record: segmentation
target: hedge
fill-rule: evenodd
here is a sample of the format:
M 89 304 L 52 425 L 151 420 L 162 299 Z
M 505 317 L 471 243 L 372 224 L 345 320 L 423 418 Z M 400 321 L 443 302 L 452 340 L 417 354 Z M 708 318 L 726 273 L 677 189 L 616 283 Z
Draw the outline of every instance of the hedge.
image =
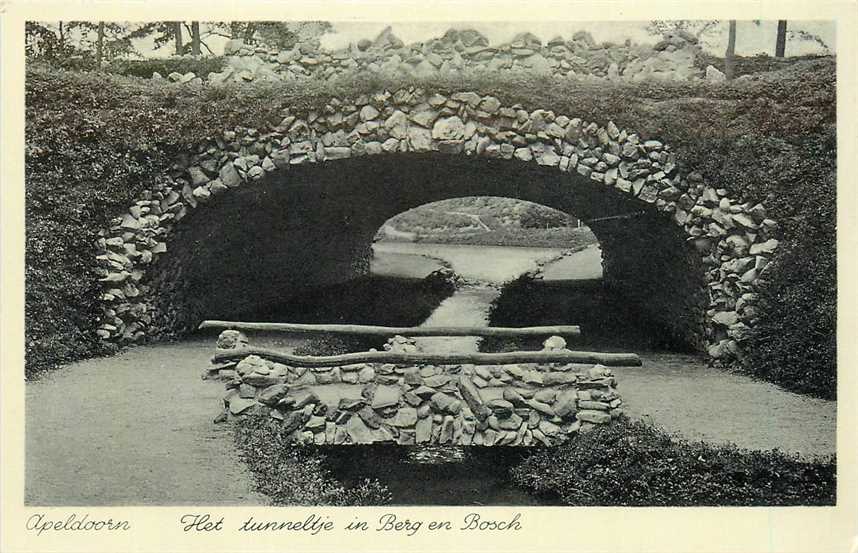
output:
M 122 59 L 113 60 L 102 68 L 103 71 L 120 75 L 139 77 L 149 79 L 157 72 L 166 79 L 170 73 L 177 72 L 183 74 L 191 72 L 205 80 L 210 73 L 222 71 L 226 62 L 225 58 L 219 56 L 198 58 L 186 57 L 177 57 L 158 59 L 132 60 Z
M 323 505 L 344 506 L 377 505 L 389 503 L 391 499 L 390 493 L 384 485 L 375 480 L 366 479 L 350 487 L 345 487 L 335 478 L 327 467 L 325 455 L 316 447 L 292 443 L 282 431 L 281 424 L 267 416 L 245 417 L 236 423 L 235 438 L 241 457 L 248 465 L 254 477 L 258 490 L 270 498 L 274 505 Z
M 780 58 L 761 53 L 753 56 L 735 56 L 733 62 L 733 69 L 735 77 L 779 70 L 787 68 L 795 64 L 813 60 L 823 59 L 827 56 L 813 54 L 809 55 L 784 57 Z M 709 64 L 723 72 L 726 72 L 726 62 L 724 57 L 701 52 L 695 57 L 695 65 L 704 70 Z
M 834 505 L 836 501 L 836 463 L 833 457 L 807 461 L 777 450 L 763 451 L 742 450 L 733 445 L 714 445 L 703 442 L 691 442 L 671 436 L 657 427 L 623 417 L 613 423 L 579 434 L 576 439 L 562 446 L 538 451 L 512 469 L 513 480 L 519 485 L 536 493 L 560 498 L 564 504 L 579 506 L 751 506 Z
M 810 318 L 818 347 L 802 349 L 801 359 L 780 349 L 761 359 L 752 355 L 744 369 L 797 390 L 834 397 L 835 352 L 833 340 L 836 303 L 834 214 L 835 152 L 835 64 L 832 57 L 795 63 L 776 73 L 754 75 L 719 85 L 685 82 L 606 83 L 602 81 L 557 79 L 517 73 L 477 73 L 425 80 L 360 74 L 329 81 L 239 84 L 216 87 L 143 80 L 102 74 L 58 71 L 30 66 L 26 82 L 27 275 L 26 292 L 28 373 L 103 351 L 94 337 L 97 289 L 91 265 L 95 232 L 128 207 L 130 200 L 167 170 L 177 155 L 191 150 L 205 138 L 237 126 L 263 128 L 278 124 L 282 108 L 317 109 L 333 97 L 346 97 L 383 88 L 418 86 L 432 93 L 471 90 L 496 96 L 505 104 L 519 103 L 528 109 L 548 109 L 635 130 L 648 137 L 660 137 L 675 147 L 683 170 L 697 169 L 738 197 L 767 202 L 771 217 L 783 223 L 784 243 L 765 298 L 771 306 L 755 339 L 757 344 L 771 344 L 774 338 L 790 344 L 806 343 L 803 328 Z M 812 267 L 796 274 L 791 267 Z
M 183 74 L 191 72 L 205 80 L 211 72 L 221 72 L 226 64 L 226 58 L 219 56 L 214 56 L 195 58 L 187 56 L 173 57 L 166 58 L 134 59 L 117 58 L 104 63 L 98 71 L 111 74 L 150 79 L 156 71 L 165 79 L 170 73 L 177 72 Z M 90 72 L 96 71 L 96 62 L 92 57 L 72 56 L 66 58 L 51 60 L 32 60 L 28 62 L 43 70 L 54 71 L 67 71 Z

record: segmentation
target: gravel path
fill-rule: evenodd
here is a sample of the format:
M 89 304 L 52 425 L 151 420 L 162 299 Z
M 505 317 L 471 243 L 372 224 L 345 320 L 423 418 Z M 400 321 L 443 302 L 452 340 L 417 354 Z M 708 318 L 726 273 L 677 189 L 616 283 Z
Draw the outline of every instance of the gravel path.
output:
M 26 385 L 26 504 L 31 505 L 194 505 L 267 504 L 266 498 L 255 493 L 252 477 L 238 457 L 233 445 L 230 425 L 212 425 L 223 390 L 222 384 L 201 380 L 200 376 L 212 351 L 212 340 L 177 343 L 135 348 L 115 357 L 82 361 Z
M 708 367 L 703 361 L 693 356 L 642 352 L 643 367 L 613 368 L 618 380 L 618 390 L 624 401 L 623 410 L 631 417 L 644 419 L 691 440 L 702 440 L 714 443 L 732 442 L 743 448 L 759 450 L 779 449 L 798 454 L 807 459 L 836 453 L 836 402 L 791 393 L 773 384 L 754 380 L 746 376 Z
M 699 357 L 688 355 L 639 351 L 643 367 L 613 368 L 618 378 L 618 389 L 624 401 L 623 410 L 631 417 L 647 420 L 688 439 L 720 443 L 732 442 L 743 448 L 760 450 L 779 449 L 809 458 L 836 453 L 836 402 L 795 394 L 769 383 L 710 367 Z M 601 277 L 601 258 L 598 246 L 593 246 L 582 251 L 548 264 L 543 271 L 545 281 L 555 281 L 596 278 Z

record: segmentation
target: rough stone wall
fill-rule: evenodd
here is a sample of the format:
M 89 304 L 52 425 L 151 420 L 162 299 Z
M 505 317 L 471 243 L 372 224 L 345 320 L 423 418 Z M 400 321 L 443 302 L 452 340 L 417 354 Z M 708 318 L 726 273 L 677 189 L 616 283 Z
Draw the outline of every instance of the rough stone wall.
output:
M 340 50 L 326 51 L 311 43 L 300 44 L 287 51 L 270 50 L 234 40 L 229 42 L 224 53 L 230 58 L 223 72 L 209 74 L 210 82 L 311 79 L 333 79 L 345 73 L 362 72 L 423 77 L 469 71 L 523 71 L 559 77 L 587 77 L 637 81 L 648 79 L 681 80 L 720 80 L 724 76 L 714 67 L 703 70 L 695 66 L 695 59 L 701 53 L 696 38 L 686 33 L 669 34 L 655 45 L 596 43 L 588 33 L 581 31 L 568 40 L 558 36 L 544 44 L 539 38 L 530 33 L 521 33 L 507 44 L 490 46 L 488 39 L 475 30 L 450 30 L 438 39 L 406 45 L 387 28 L 372 41 L 365 39 Z M 193 74 L 185 76 L 177 73 L 167 76 L 174 80 L 183 81 L 195 78 Z
M 137 341 L 158 331 L 152 324 L 160 316 L 154 299 L 161 292 L 143 277 L 151 265 L 161 258 L 178 223 L 194 210 L 226 200 L 245 186 L 289 186 L 289 171 L 306 165 L 367 156 L 419 155 L 433 153 L 529 163 L 567 176 L 570 184 L 583 181 L 649 209 L 661 224 L 675 224 L 687 242 L 680 247 L 696 251 L 702 264 L 708 295 L 705 324 L 710 354 L 716 357 L 740 355 L 742 336 L 757 318 L 755 285 L 777 245 L 777 222 L 767 218 L 764 206 L 727 197 L 727 192 L 695 172 L 680 174 L 671 146 L 608 123 L 604 125 L 544 110 L 527 111 L 518 106 L 502 106 L 498 99 L 469 92 L 430 95 L 412 87 L 331 101 L 319 112 L 284 111 L 281 123 L 271 130 L 234 129 L 203 142 L 195 154 L 178 159 L 173 172 L 140 197 L 130 209 L 99 234 L 97 259 L 103 278 L 103 316 L 98 333 L 104 340 L 121 343 Z M 665 281 L 665 293 L 672 285 Z
M 581 430 L 597 424 L 607 424 L 619 415 L 622 401 L 616 391 L 616 380 L 609 369 L 600 365 L 570 364 L 550 364 L 410 366 L 389 364 L 359 364 L 321 368 L 291 367 L 252 354 L 239 361 L 217 364 L 207 370 L 207 376 L 225 381 L 224 413 L 219 420 L 235 416 L 262 415 L 281 421 L 283 432 L 300 442 L 333 445 L 381 443 L 480 446 L 549 446 L 561 443 Z M 220 335 L 219 346 L 241 347 L 248 342 L 239 332 L 227 330 Z M 388 344 L 387 349 L 414 348 L 414 341 L 395 336 Z

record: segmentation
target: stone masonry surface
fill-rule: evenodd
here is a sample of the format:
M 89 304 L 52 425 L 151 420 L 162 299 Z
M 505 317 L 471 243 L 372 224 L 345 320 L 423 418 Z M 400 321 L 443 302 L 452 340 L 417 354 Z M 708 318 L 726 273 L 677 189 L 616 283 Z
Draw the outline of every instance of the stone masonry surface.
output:
M 282 430 L 296 441 L 321 445 L 339 445 L 381 443 L 480 446 L 551 446 L 561 443 L 582 430 L 608 423 L 619 415 L 622 401 L 616 391 L 616 381 L 610 369 L 600 365 L 574 364 L 550 364 L 410 366 L 387 364 L 358 364 L 323 368 L 291 367 L 252 354 L 238 361 L 211 365 L 204 376 L 225 381 L 224 414 L 218 420 L 248 416 L 267 416 L 280 421 Z M 220 349 L 243 348 L 248 340 L 238 331 L 228 330 L 221 333 L 217 344 Z M 384 348 L 390 351 L 417 351 L 414 340 L 397 336 L 390 339 Z M 553 342 L 565 343 L 560 337 L 546 339 L 545 348 L 557 350 Z

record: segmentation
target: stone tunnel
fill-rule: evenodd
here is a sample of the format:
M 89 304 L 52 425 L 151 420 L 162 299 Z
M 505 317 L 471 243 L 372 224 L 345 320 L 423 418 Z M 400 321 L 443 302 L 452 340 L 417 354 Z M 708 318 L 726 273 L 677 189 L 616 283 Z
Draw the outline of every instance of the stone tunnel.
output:
M 329 164 L 272 172 L 270 184 L 238 190 L 205 211 L 196 211 L 174 238 L 156 273 L 156 287 L 173 293 L 157 294 L 164 304 L 160 311 L 177 317 L 168 324 L 191 328 L 205 318 L 231 319 L 285 301 L 305 288 L 346 281 L 368 272 L 373 236 L 388 218 L 412 208 L 441 199 L 465 196 L 501 196 L 531 201 L 569 213 L 585 220 L 632 213 L 631 217 L 590 223 L 603 248 L 606 283 L 688 344 L 699 345 L 705 307 L 703 271 L 699 259 L 674 224 L 641 200 L 626 197 L 580 176 L 571 179 L 555 170 L 514 161 L 473 159 L 434 153 L 351 159 Z
M 504 107 L 496 98 L 465 91 L 445 96 L 409 88 L 346 100 L 333 99 L 320 111 L 289 113 L 272 129 L 238 129 L 204 141 L 195 152 L 180 157 L 171 172 L 101 233 L 97 246 L 103 286 L 101 338 L 121 343 L 191 330 L 204 318 L 229 318 L 292 297 L 303 289 L 345 281 L 367 272 L 373 235 L 389 217 L 426 203 L 463 196 L 496 196 L 523 199 L 563 211 L 587 222 L 602 246 L 605 284 L 670 333 L 672 340 L 717 356 L 741 353 L 739 342 L 757 317 L 755 285 L 777 245 L 777 223 L 767 218 L 764 206 L 735 199 L 697 172 L 682 173 L 670 146 L 608 123 L 604 126 L 544 110 L 527 111 L 518 106 Z

